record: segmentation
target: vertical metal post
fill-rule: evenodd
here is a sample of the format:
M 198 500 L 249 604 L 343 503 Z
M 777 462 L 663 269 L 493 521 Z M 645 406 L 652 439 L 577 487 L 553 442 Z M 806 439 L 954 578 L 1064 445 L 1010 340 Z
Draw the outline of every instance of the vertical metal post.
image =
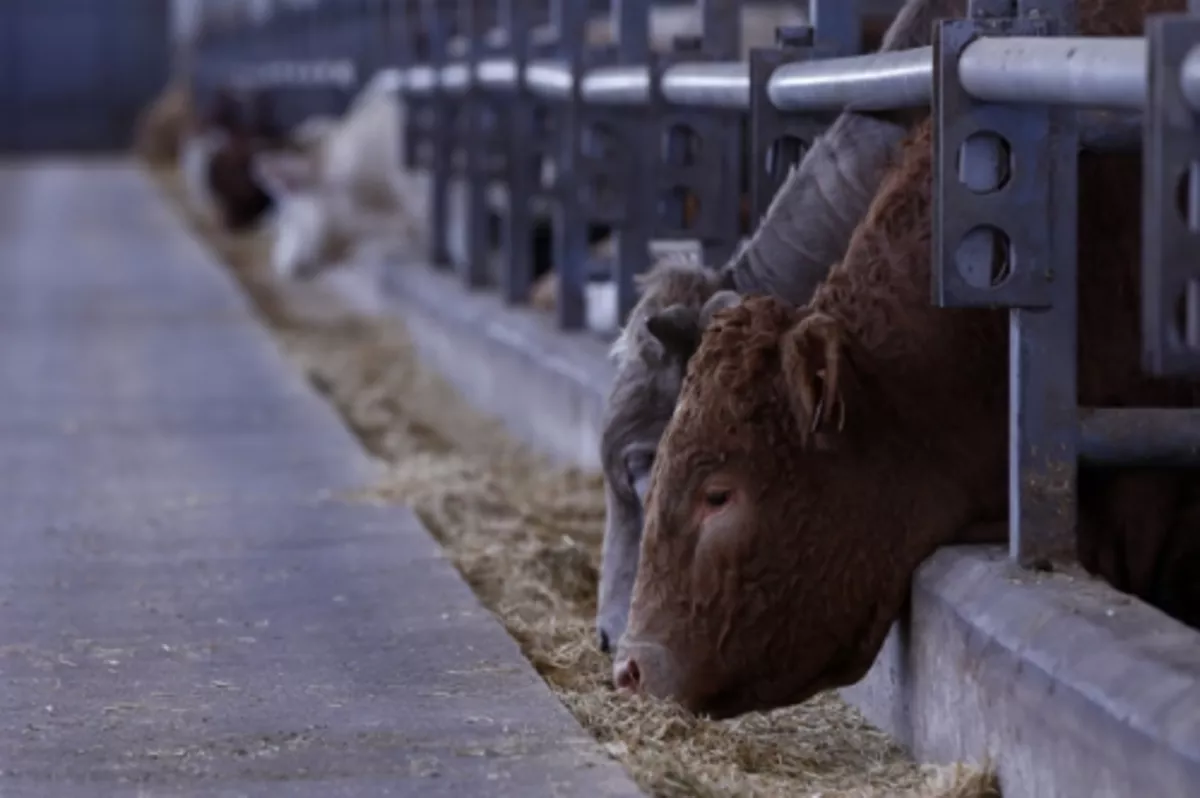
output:
M 577 330 L 583 328 L 585 320 L 585 286 L 584 263 L 587 253 L 586 222 L 580 200 L 580 183 L 577 162 L 582 125 L 583 101 L 579 91 L 584 67 L 585 32 L 588 4 L 575 0 L 554 0 L 552 7 L 552 20 L 557 30 L 559 57 L 567 63 L 571 78 L 570 94 L 558 107 L 558 123 L 557 155 L 555 159 L 554 216 L 554 267 L 558 275 L 557 322 L 563 330 Z
M 429 164 L 421 158 L 421 153 L 427 149 L 429 138 L 425 123 L 432 111 L 429 97 L 409 92 L 404 99 L 405 104 L 402 159 L 403 165 L 408 169 L 428 168 Z M 391 0 L 392 13 L 396 18 L 392 25 L 399 32 L 396 59 L 398 64 L 406 68 L 417 66 L 425 52 L 417 46 L 422 20 L 420 0 Z M 431 228 L 429 239 L 434 239 L 434 232 Z
M 786 64 L 804 61 L 820 56 L 813 44 L 814 32 L 810 26 L 794 26 L 776 30 L 776 48 L 753 48 L 750 53 L 750 74 L 751 80 L 749 157 L 752 227 L 759 224 L 791 169 L 799 163 L 816 138 L 829 126 L 836 114 L 829 113 L 796 114 L 779 112 L 767 94 L 768 81 L 775 70 Z
M 1154 374 L 1175 376 L 1200 374 L 1200 120 L 1182 93 L 1182 68 L 1187 55 L 1200 44 L 1200 0 L 1191 0 L 1191 14 L 1156 15 L 1147 19 L 1145 33 L 1148 53 L 1147 92 L 1143 132 L 1142 334 L 1144 366 Z
M 1073 0 L 1021 0 L 1004 8 L 995 0 L 972 0 L 970 20 L 940 22 L 935 37 L 934 65 L 935 163 L 933 300 L 941 307 L 1010 307 L 1009 506 L 1010 554 L 1026 567 L 1074 557 L 1078 429 L 1077 388 L 1077 257 L 1076 253 L 1078 132 L 1073 108 L 993 105 L 974 101 L 958 82 L 957 63 L 963 49 L 975 36 L 1039 36 L 1071 34 L 1075 25 Z
M 467 71 L 467 85 L 460 103 L 459 142 L 464 160 L 463 182 L 466 193 L 466 250 L 464 262 L 457 264 L 459 276 L 467 289 L 483 288 L 491 284 L 492 278 L 489 267 L 491 248 L 488 234 L 490 209 L 487 200 L 489 181 L 487 169 L 492 132 L 487 129 L 488 100 L 477 79 L 477 68 L 483 53 L 486 20 L 483 5 L 489 0 L 459 0 L 461 12 L 461 26 L 468 45 L 465 60 Z
M 653 239 L 699 239 L 706 263 L 722 263 L 735 252 L 740 238 L 740 191 L 742 183 L 742 148 L 745 112 L 725 109 L 678 108 L 670 104 L 662 94 L 662 75 L 672 64 L 682 61 L 726 61 L 738 59 L 741 39 L 740 4 L 731 0 L 696 0 L 704 29 L 700 38 L 678 37 L 671 54 L 651 53 L 648 114 L 655 138 L 653 144 L 654 168 L 644 170 L 655 194 Z
M 714 151 L 715 158 L 706 158 L 708 169 L 714 167 L 719 186 L 705 186 L 710 190 L 700 191 L 700 214 L 713 213 L 707 224 L 709 234 L 701 242 L 706 262 L 713 264 L 723 263 L 734 255 L 741 237 L 740 220 L 742 173 L 742 152 L 744 144 L 744 113 L 715 109 L 707 113 L 697 126 L 702 151 Z M 699 0 L 702 20 L 702 38 L 701 49 L 705 59 L 714 61 L 739 60 L 742 35 L 741 3 L 734 0 Z
M 440 82 L 435 80 L 431 91 L 430 108 L 430 146 L 432 153 L 430 217 L 431 221 L 430 258 L 434 265 L 444 267 L 450 263 L 448 242 L 449 228 L 449 186 L 451 177 L 453 152 L 452 119 L 452 101 L 441 88 Z M 437 0 L 422 0 L 422 25 L 427 36 L 430 67 L 439 71 L 447 59 L 447 35 L 448 21 L 444 2 Z
M 640 107 L 635 109 L 622 109 L 619 134 L 625 172 L 620 183 L 625 189 L 624 204 L 625 212 L 616 231 L 617 245 L 613 276 L 616 291 L 617 323 L 623 326 L 638 299 L 634 278 L 650 267 L 649 249 L 655 198 L 653 191 L 647 191 L 642 183 L 645 174 L 652 173 L 654 159 L 652 155 L 657 145 L 656 127 L 646 108 Z M 650 57 L 649 0 L 613 0 L 612 17 L 617 36 L 616 62 L 623 65 L 647 64 Z
M 505 0 L 501 12 L 501 23 L 508 32 L 508 51 L 516 67 L 516 79 L 507 116 L 506 168 L 507 204 L 504 233 L 504 265 L 502 292 L 504 301 L 512 305 L 528 302 L 532 281 L 532 228 L 531 199 L 535 193 L 536 149 L 534 145 L 534 100 L 524 78 L 526 65 L 530 59 L 530 29 L 533 25 L 531 0 Z
M 863 46 L 863 28 L 859 0 L 809 0 L 809 13 L 808 20 L 815 33 L 813 44 L 820 50 L 825 57 L 842 57 L 861 53 Z
M 736 0 L 698 0 L 703 41 L 702 49 L 707 56 L 715 60 L 738 60 L 742 36 L 741 11 L 741 3 Z M 843 3 L 851 3 L 855 0 L 837 0 Z

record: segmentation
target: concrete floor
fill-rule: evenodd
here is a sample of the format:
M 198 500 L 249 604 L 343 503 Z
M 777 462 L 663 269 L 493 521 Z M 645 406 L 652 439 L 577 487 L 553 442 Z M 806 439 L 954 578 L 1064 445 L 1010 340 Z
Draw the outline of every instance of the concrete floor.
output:
M 232 795 L 333 796 L 624 796 L 640 794 L 620 766 L 604 757 L 521 656 L 516 645 L 482 607 L 410 511 L 357 505 L 338 497 L 372 480 L 371 464 L 337 418 L 283 359 L 232 280 L 161 202 L 149 180 L 128 163 L 87 161 L 0 167 L 0 552 L 0 796 Z

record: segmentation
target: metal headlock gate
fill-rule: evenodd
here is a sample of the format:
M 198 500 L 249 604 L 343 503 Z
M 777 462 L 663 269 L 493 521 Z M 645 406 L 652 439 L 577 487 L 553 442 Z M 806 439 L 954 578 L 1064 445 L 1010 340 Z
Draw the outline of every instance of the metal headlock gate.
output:
M 166 82 L 170 68 L 169 3 L 165 0 L 3 0 L 0 4 L 0 153 L 119 150 L 128 147 L 136 115 Z
M 1002 307 L 1011 311 L 1010 538 L 1012 555 L 1025 566 L 1072 551 L 1078 462 L 1200 465 L 1200 413 L 1190 410 L 1076 407 L 1076 154 L 1080 148 L 1139 149 L 1145 153 L 1143 287 L 1146 366 L 1158 374 L 1200 374 L 1200 201 L 1192 201 L 1187 218 L 1177 213 L 1177 194 L 1200 195 L 1200 0 L 1187 13 L 1152 17 L 1142 38 L 1094 39 L 1077 37 L 1074 0 L 972 0 L 967 18 L 939 23 L 934 47 L 861 55 L 859 16 L 865 5 L 848 0 L 810 0 L 810 27 L 781 32 L 779 46 L 754 51 L 749 62 L 737 61 L 738 3 L 700 0 L 703 34 L 664 57 L 647 48 L 649 2 L 612 1 L 614 45 L 589 49 L 584 36 L 588 4 L 577 2 L 362 0 L 325 4 L 309 12 L 306 44 L 320 54 L 336 48 L 322 15 L 356 13 L 375 37 L 367 62 L 401 68 L 407 106 L 408 165 L 433 172 L 433 257 L 444 255 L 447 184 L 463 179 L 468 191 L 469 259 L 459 266 L 464 285 L 486 282 L 481 218 L 487 186 L 500 182 L 518 196 L 540 195 L 556 205 L 560 230 L 555 261 L 560 266 L 559 323 L 566 330 L 584 325 L 584 225 L 599 220 L 613 224 L 621 240 L 614 270 L 622 318 L 636 300 L 632 277 L 649 266 L 646 241 L 668 238 L 699 239 L 713 258 L 729 253 L 736 246 L 736 192 L 746 163 L 764 165 L 771 147 L 784 138 L 810 141 L 840 109 L 932 108 L 936 132 L 933 302 L 942 307 Z M 219 48 L 222 74 L 266 76 L 283 52 L 264 57 L 254 49 L 284 36 L 290 17 L 246 33 L 242 46 Z M 508 256 L 500 290 L 509 302 L 523 302 L 529 292 L 528 213 L 512 213 L 507 221 Z M 1003 281 L 987 279 L 988 264 L 969 263 L 992 250 L 969 239 L 980 228 L 1005 240 L 1010 253 Z M 1056 165 L 999 181 L 994 173 L 999 139 L 1015 161 Z M 681 189 L 698 198 L 701 212 L 684 229 L 669 198 Z M 784 170 L 766 182 L 756 165 L 752 189 L 759 216 Z M 666 143 L 676 127 L 699 139 L 686 158 Z M 548 157 L 557 163 L 552 185 L 539 184 L 532 167 Z

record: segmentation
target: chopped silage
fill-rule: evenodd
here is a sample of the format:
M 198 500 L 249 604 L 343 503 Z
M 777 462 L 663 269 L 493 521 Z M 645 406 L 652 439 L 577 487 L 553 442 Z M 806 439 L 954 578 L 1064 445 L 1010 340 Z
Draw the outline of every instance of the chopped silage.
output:
M 620 760 L 649 794 L 671 798 L 687 796 L 839 796 L 843 798 L 980 798 L 1000 795 L 991 775 L 970 767 L 925 767 L 915 764 L 893 742 L 834 694 L 822 695 L 800 707 L 723 722 L 700 720 L 662 703 L 619 699 L 610 688 L 608 659 L 591 642 L 597 572 L 604 511 L 600 476 L 551 466 L 507 437 L 499 424 L 471 410 L 434 371 L 421 365 L 400 322 L 370 319 L 335 310 L 294 288 L 277 284 L 265 271 L 265 243 L 259 235 L 229 236 L 186 209 L 175 173 L 158 174 L 168 195 L 243 283 L 285 350 L 338 409 L 368 450 L 387 464 L 386 477 L 361 499 L 406 504 L 415 510 L 485 604 L 499 617 L 552 689 L 611 755 Z

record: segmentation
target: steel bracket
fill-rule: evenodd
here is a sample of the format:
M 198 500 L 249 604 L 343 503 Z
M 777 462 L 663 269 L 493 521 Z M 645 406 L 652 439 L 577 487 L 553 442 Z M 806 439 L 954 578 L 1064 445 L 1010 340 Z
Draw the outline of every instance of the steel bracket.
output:
M 1077 229 L 1079 139 L 1077 113 L 1069 108 L 986 104 L 969 97 L 958 80 L 958 59 L 976 36 L 1063 36 L 1074 31 L 1074 0 L 973 0 L 970 20 L 940 22 L 934 36 L 933 247 L 933 303 L 942 307 L 1004 307 L 1010 309 L 1009 405 L 1009 554 L 1022 565 L 1034 567 L 1075 557 L 1079 423 L 1077 400 Z
M 770 205 L 791 170 L 800 162 L 815 140 L 836 117 L 836 113 L 806 114 L 784 113 L 775 107 L 767 94 L 768 81 L 777 68 L 790 63 L 804 62 L 819 57 L 819 51 L 812 45 L 814 33 L 811 27 L 780 29 L 778 38 L 779 46 L 772 48 L 752 48 L 750 52 L 750 131 L 749 162 L 751 201 L 751 229 L 756 228 L 765 216 Z
M 1144 365 L 1152 374 L 1176 376 L 1200 374 L 1200 117 L 1183 95 L 1182 68 L 1187 55 L 1200 44 L 1200 17 L 1181 14 L 1148 17 L 1145 32 L 1148 53 L 1147 90 L 1143 132 L 1142 332 Z

